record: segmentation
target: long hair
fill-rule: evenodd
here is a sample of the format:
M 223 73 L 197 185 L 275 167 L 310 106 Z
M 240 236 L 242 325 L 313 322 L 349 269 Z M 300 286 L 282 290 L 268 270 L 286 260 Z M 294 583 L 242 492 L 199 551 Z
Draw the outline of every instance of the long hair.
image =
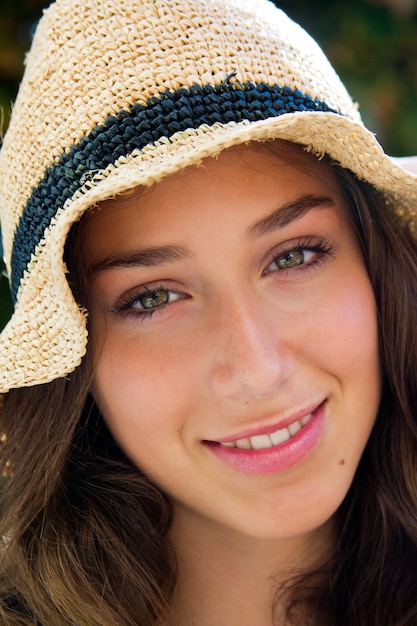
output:
M 348 200 L 351 220 L 360 242 L 374 292 L 378 314 L 383 383 L 381 400 L 376 422 L 347 495 L 336 515 L 338 543 L 330 561 L 316 571 L 293 578 L 277 597 L 286 593 L 289 598 L 287 617 L 290 624 L 306 625 L 306 613 L 314 616 L 311 623 L 323 626 L 411 626 L 417 623 L 417 369 L 417 246 L 407 229 L 400 225 L 386 202 L 370 185 L 358 181 L 347 172 L 337 167 L 335 171 Z
M 22 625 L 63 626 L 150 626 L 175 623 L 169 615 L 169 602 L 175 583 L 175 556 L 167 538 L 173 511 L 167 498 L 132 464 L 115 443 L 89 393 L 92 367 L 88 353 L 81 366 L 70 376 L 42 386 L 12 390 L 4 396 L 0 425 L 3 473 L 0 532 L 3 538 L 0 586 L 0 622 L 12 626 Z M 417 248 L 408 232 L 400 226 L 378 193 L 337 166 L 330 165 L 348 201 L 351 219 L 360 241 L 377 302 L 384 383 L 381 404 L 376 423 L 347 496 L 336 514 L 338 542 L 331 560 L 316 571 L 298 575 L 277 591 L 277 599 L 285 598 L 288 623 L 319 626 L 410 626 L 417 623 L 417 600 L 415 576 L 417 561 L 417 418 L 417 345 L 415 315 L 417 308 Z M 80 228 L 74 227 L 67 246 L 67 259 L 76 300 L 85 306 L 88 281 L 80 267 Z
M 94 404 L 82 379 L 85 365 L 69 381 L 63 380 L 41 387 L 11 392 L 5 399 L 4 417 L 8 426 L 4 444 L 4 457 L 13 460 L 5 469 L 5 489 L 2 503 L 4 555 L 1 565 L 1 596 L 0 623 L 19 624 L 102 626 L 155 624 L 166 607 L 174 579 L 174 561 L 164 539 L 171 519 L 171 507 L 164 496 L 134 467 L 115 444 Z

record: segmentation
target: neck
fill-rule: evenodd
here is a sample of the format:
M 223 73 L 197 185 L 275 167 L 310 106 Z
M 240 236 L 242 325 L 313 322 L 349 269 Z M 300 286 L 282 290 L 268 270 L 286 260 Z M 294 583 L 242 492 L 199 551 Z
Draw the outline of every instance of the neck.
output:
M 173 605 L 174 612 L 180 617 L 179 623 L 202 626 L 281 626 L 285 625 L 283 602 L 277 592 L 295 575 L 309 570 L 324 561 L 328 555 L 332 540 L 333 530 L 331 522 L 303 537 L 274 540 L 250 537 L 201 520 L 201 524 L 196 523 L 196 519 L 189 520 L 186 514 L 175 520 L 171 533 L 171 538 L 177 555 L 179 570 Z

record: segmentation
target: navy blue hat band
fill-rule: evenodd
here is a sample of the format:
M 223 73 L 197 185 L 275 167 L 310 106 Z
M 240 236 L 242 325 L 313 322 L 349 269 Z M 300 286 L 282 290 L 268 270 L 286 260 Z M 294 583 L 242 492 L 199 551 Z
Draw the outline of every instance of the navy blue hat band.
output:
M 78 143 L 62 155 L 54 165 L 47 168 L 44 177 L 33 190 L 24 209 L 15 233 L 11 265 L 11 284 L 12 296 L 16 300 L 20 281 L 33 253 L 58 210 L 91 177 L 119 159 L 158 141 L 163 137 L 170 137 L 179 132 L 205 125 L 236 123 L 246 120 L 253 122 L 290 113 L 305 111 L 332 111 L 326 103 L 295 90 L 275 85 L 248 83 L 244 85 L 227 80 L 216 86 L 196 84 L 187 89 L 182 88 L 174 92 L 168 91 L 150 99 L 145 105 L 136 104 L 129 110 L 122 110 L 118 115 L 108 117 L 103 124 L 98 125 Z

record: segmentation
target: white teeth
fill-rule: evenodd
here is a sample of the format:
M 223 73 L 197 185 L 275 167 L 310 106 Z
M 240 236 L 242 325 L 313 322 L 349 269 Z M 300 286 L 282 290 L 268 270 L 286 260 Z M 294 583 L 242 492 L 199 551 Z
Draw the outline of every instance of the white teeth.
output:
M 252 449 L 251 442 L 252 441 L 248 438 L 243 438 L 245 439 L 241 439 L 235 442 L 233 442 L 235 447 L 242 449 Z
M 270 437 L 274 446 L 278 445 L 290 439 L 290 433 L 287 427 L 277 431 L 273 433 L 271 433 Z
M 307 424 L 310 420 L 312 416 L 312 414 L 311 413 L 300 419 L 301 423 L 303 426 Z
M 272 443 L 271 438 L 267 435 L 260 435 L 258 436 L 254 436 L 250 438 L 252 449 L 262 449 L 272 447 Z
M 292 423 L 287 427 L 276 431 L 268 435 L 259 435 L 248 438 L 244 438 L 233 442 L 221 443 L 224 446 L 248 450 L 250 449 L 257 450 L 269 448 L 279 445 L 288 440 L 296 434 L 310 421 L 312 415 L 311 413 Z
M 302 427 L 302 425 L 300 421 L 298 421 L 293 423 L 288 426 L 288 430 L 291 436 L 294 436 Z

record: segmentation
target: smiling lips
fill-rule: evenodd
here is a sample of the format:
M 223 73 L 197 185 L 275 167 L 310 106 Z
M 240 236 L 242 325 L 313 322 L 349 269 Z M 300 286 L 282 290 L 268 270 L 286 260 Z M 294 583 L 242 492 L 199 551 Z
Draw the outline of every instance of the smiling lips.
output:
M 220 443 L 219 445 L 234 448 L 238 448 L 244 450 L 258 450 L 275 447 L 281 444 L 295 436 L 304 426 L 308 424 L 312 417 L 312 413 L 309 414 L 283 428 L 269 434 L 258 435 L 229 442 Z
M 325 400 L 312 411 L 295 420 L 286 426 L 272 432 L 258 434 L 230 441 L 203 441 L 207 449 L 212 454 L 220 461 L 236 471 L 247 474 L 260 475 L 265 475 L 284 471 L 301 462 L 309 456 L 319 444 L 323 436 L 326 417 L 326 409 L 327 403 Z

